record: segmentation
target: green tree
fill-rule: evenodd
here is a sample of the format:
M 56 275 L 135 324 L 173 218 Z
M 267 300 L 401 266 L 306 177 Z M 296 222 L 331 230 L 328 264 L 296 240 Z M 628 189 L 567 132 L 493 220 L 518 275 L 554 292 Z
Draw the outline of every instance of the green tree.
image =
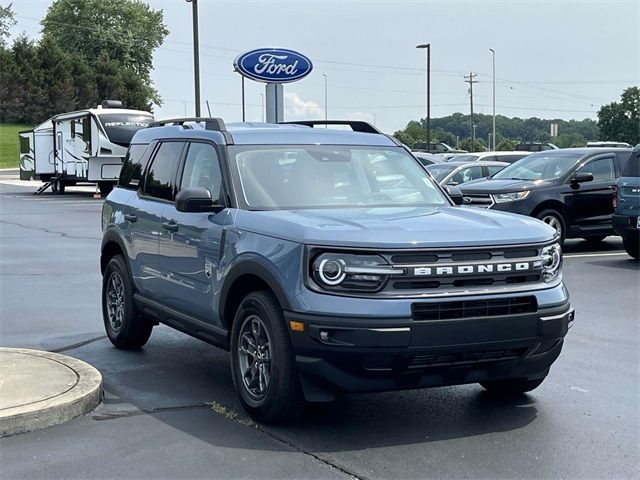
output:
M 598 123 L 601 140 L 622 141 L 627 142 L 633 145 L 640 143 L 640 88 L 636 87 L 629 87 L 622 93 L 620 102 L 613 102 L 607 105 L 601 107 L 598 113 Z
M 512 151 L 514 150 L 517 143 L 516 141 L 509 139 L 505 138 L 498 143 L 496 147 L 497 152 L 498 151 Z
M 476 138 L 474 144 L 474 149 L 471 148 L 471 138 L 466 138 L 459 142 L 459 148 L 471 152 L 482 152 L 487 150 L 485 145 L 482 139 Z
M 163 22 L 163 10 L 152 10 L 148 5 L 139 0 L 55 0 L 49 8 L 43 22 L 43 41 L 51 41 L 56 43 L 66 52 L 72 55 L 78 55 L 89 63 L 97 73 L 96 82 L 100 98 L 120 98 L 126 106 L 132 108 L 149 108 L 151 102 L 158 104 L 162 103 L 151 81 L 150 73 L 153 66 L 153 53 L 163 42 L 169 32 Z M 103 94 L 111 91 L 110 95 Z
M 416 140 L 407 133 L 401 130 L 396 132 L 393 135 L 396 139 L 410 148 L 413 148 L 416 142 Z
M 15 14 L 12 9 L 12 5 L 11 3 L 6 6 L 7 7 L 0 5 L 0 47 L 6 47 L 6 41 L 9 37 L 10 29 L 16 23 L 15 18 Z

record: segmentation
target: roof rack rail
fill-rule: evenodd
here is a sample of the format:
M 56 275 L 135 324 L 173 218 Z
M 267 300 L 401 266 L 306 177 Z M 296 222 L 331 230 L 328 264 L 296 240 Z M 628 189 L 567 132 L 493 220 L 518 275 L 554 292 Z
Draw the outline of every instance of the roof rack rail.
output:
M 182 125 L 187 122 L 205 123 L 205 129 L 214 131 L 225 132 L 227 131 L 224 121 L 220 118 L 204 117 L 186 117 L 184 118 L 178 118 L 155 121 L 148 126 L 150 127 L 154 127 L 170 125 Z
M 378 134 L 383 134 L 382 132 L 368 122 L 356 120 L 303 120 L 301 121 L 278 122 L 282 124 L 292 124 L 305 125 L 311 127 L 326 125 L 347 125 L 351 127 L 354 132 Z

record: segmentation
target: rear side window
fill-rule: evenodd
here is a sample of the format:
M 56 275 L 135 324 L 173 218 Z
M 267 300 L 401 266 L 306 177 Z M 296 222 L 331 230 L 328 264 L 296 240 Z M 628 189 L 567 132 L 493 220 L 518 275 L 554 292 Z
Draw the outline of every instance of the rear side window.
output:
M 489 166 L 487 167 L 488 171 L 488 175 L 491 176 L 498 172 L 504 168 L 504 166 Z
M 173 200 L 174 192 L 176 171 L 178 166 L 184 145 L 184 142 L 165 142 L 160 145 L 153 159 L 150 167 L 146 175 L 144 194 L 169 201 Z
M 150 149 L 148 144 L 132 144 L 129 148 L 124 160 L 119 179 L 118 184 L 119 187 L 134 190 L 138 189 L 143 170 L 148 162 L 150 153 Z
M 633 151 L 629 157 L 623 170 L 622 175 L 624 177 L 640 177 L 640 152 Z

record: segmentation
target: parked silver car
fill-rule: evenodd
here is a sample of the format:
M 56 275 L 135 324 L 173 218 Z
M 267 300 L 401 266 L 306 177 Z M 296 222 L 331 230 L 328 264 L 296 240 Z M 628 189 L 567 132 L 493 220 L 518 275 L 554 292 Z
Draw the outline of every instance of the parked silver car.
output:
M 438 183 L 442 185 L 458 185 L 472 180 L 490 177 L 510 164 L 505 162 L 481 161 L 472 161 L 470 162 L 451 162 L 428 165 L 425 168 Z

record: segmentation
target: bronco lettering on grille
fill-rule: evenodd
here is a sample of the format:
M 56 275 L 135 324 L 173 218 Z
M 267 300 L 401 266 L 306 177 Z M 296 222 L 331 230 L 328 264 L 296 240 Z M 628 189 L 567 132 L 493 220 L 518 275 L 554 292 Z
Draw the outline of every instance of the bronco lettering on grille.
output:
M 435 276 L 492 273 L 518 272 L 527 271 L 532 269 L 531 262 L 511 262 L 507 263 L 497 263 L 481 264 L 463 265 L 429 266 L 413 267 L 413 276 Z

